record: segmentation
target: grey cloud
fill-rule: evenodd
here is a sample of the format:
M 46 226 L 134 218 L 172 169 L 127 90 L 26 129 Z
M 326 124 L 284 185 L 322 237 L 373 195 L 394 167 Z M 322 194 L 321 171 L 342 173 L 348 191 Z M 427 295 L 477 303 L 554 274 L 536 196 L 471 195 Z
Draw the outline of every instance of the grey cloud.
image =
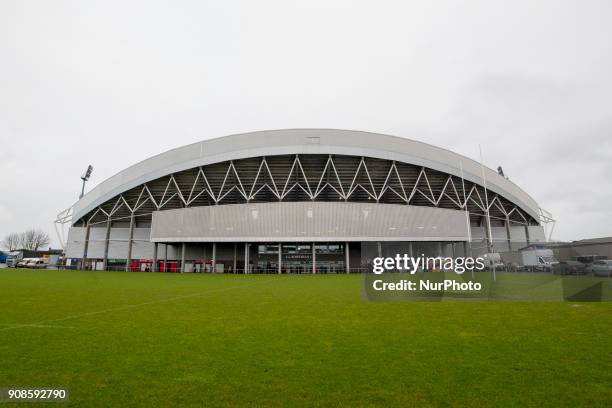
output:
M 573 239 L 612 234 L 610 226 L 610 196 L 612 108 L 612 42 L 610 1 L 571 2 L 495 1 L 454 2 L 353 1 L 261 2 L 236 1 L 122 2 L 26 1 L 10 0 L 0 3 L 0 125 L 2 193 L 0 197 L 0 235 L 36 226 L 53 233 L 52 222 L 56 213 L 76 201 L 80 187 L 79 173 L 91 162 L 95 167 L 92 186 L 131 164 L 171 148 L 207 138 L 245 131 L 290 127 L 325 127 L 359 129 L 408 137 L 445 147 L 478 159 L 478 144 L 482 145 L 486 164 L 494 168 L 502 164 L 510 177 L 557 217 L 556 239 Z

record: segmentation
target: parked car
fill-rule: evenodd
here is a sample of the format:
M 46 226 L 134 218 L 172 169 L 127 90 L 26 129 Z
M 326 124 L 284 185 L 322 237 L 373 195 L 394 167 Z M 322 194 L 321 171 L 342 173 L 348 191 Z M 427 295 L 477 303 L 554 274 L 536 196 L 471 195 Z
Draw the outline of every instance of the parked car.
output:
M 580 262 L 586 265 L 592 264 L 594 262 L 600 260 L 605 260 L 609 258 L 607 256 L 597 255 L 583 255 L 579 256 L 574 256 L 572 260 Z
M 506 270 L 505 269 L 505 265 L 503 262 L 499 253 L 487 253 L 482 257 L 484 258 L 485 266 L 490 270 L 494 269 L 498 271 Z
M 596 276 L 603 276 L 608 277 L 612 276 L 612 260 L 597 260 L 591 264 L 586 268 L 588 272 Z
M 561 275 L 580 275 L 586 273 L 586 265 L 582 262 L 567 260 L 569 261 L 562 261 L 556 264 L 553 264 L 553 273 Z
M 35 268 L 36 263 L 37 265 L 38 259 L 34 258 L 30 258 L 27 263 L 25 263 L 24 267 L 27 268 L 31 269 Z
M 49 259 L 47 258 L 30 258 L 28 262 L 26 263 L 24 267 L 26 268 L 33 269 L 46 269 L 49 264 Z
M 18 268 L 26 268 L 28 263 L 29 263 L 34 259 L 32 258 L 24 258 L 22 259 L 16 263 L 15 267 Z

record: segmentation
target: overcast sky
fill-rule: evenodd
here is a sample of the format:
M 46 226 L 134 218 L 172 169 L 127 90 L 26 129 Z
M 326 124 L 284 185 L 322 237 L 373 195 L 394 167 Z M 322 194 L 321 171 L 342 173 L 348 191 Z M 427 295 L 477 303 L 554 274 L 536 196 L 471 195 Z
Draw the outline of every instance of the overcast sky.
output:
M 485 164 L 493 168 L 502 165 L 508 176 L 558 219 L 553 238 L 567 240 L 612 235 L 612 1 L 515 1 L 287 1 L 52 1 L 4 0 L 0 4 L 0 235 L 37 226 L 52 234 L 55 215 L 78 199 L 81 173 L 90 162 L 95 168 L 89 188 L 129 165 L 163 151 L 200 140 L 240 132 L 280 128 L 319 127 L 365 130 L 412 138 L 453 150 L 479 160 L 478 145 L 482 144 Z

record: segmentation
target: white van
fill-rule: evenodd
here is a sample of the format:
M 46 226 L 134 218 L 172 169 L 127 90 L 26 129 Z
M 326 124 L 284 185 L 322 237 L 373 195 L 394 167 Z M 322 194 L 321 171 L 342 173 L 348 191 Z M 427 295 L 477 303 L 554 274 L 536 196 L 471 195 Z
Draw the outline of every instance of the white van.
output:
M 532 271 L 536 270 L 547 271 L 551 271 L 554 265 L 558 264 L 558 261 L 555 259 L 553 251 L 550 249 L 526 249 L 521 251 L 522 256 L 523 266 L 527 269 Z
M 34 258 L 23 258 L 16 263 L 15 267 L 18 268 L 26 268 L 28 264 L 32 262 Z
M 34 269 L 46 269 L 49 264 L 49 259 L 47 258 L 30 258 L 28 262 L 25 264 L 25 268 Z

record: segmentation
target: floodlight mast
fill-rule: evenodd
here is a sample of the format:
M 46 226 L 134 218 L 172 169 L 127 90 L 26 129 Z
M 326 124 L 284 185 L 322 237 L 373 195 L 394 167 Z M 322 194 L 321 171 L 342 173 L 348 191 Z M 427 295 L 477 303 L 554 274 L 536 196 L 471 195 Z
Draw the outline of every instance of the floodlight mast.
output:
M 81 177 L 82 183 L 82 190 L 80 195 L 79 198 L 80 200 L 84 195 L 84 191 L 86 182 L 88 181 L 90 177 L 93 170 L 93 167 L 90 165 L 88 165 L 88 167 L 85 172 Z

